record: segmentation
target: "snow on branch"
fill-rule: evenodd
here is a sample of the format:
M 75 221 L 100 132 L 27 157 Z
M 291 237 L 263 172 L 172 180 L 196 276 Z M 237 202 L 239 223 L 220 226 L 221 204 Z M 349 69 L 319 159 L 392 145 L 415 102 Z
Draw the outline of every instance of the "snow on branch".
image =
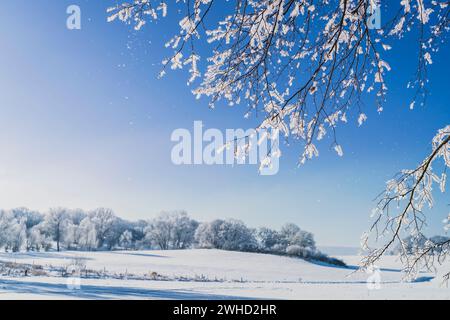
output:
M 447 237 L 437 241 L 424 240 L 423 230 L 426 223 L 426 216 L 423 211 L 424 207 L 433 207 L 433 188 L 437 186 L 441 192 L 445 192 L 446 184 L 446 171 L 450 166 L 450 124 L 439 131 L 432 141 L 432 152 L 415 170 L 403 170 L 399 176 L 387 182 L 386 190 L 380 195 L 377 207 L 373 211 L 374 222 L 368 233 L 363 235 L 362 243 L 365 250 L 369 250 L 369 254 L 362 260 L 362 266 L 366 268 L 372 265 L 397 244 L 401 258 L 404 263 L 407 276 L 413 278 L 422 268 L 433 269 L 437 263 L 441 264 L 450 254 L 450 241 Z M 372 236 L 377 240 L 383 239 L 385 243 L 379 248 L 370 250 L 369 245 Z M 450 219 L 450 214 L 444 221 L 444 227 L 447 231 Z M 409 235 L 406 242 L 402 236 Z M 442 170 L 434 170 L 434 165 Z M 444 276 L 448 280 L 450 272 Z
M 337 141 L 335 129 L 339 122 L 347 122 L 347 111 L 358 114 L 358 125 L 362 125 L 367 118 L 363 110 L 362 95 L 373 96 L 377 110 L 382 112 L 387 88 L 385 78 L 391 67 L 382 57 L 384 51 L 391 49 L 390 43 L 417 27 L 420 32 L 418 66 L 414 80 L 407 85 L 417 90 L 410 107 L 414 107 L 416 100 L 426 95 L 426 66 L 432 63 L 432 56 L 448 30 L 449 7 L 447 1 L 401 0 L 398 12 L 378 30 L 373 30 L 369 24 L 370 8 L 376 1 L 368 0 L 236 0 L 227 2 L 215 0 L 178 0 L 169 3 L 174 10 L 184 15 L 179 22 L 179 31 L 165 46 L 173 52 L 163 63 L 164 68 L 160 75 L 164 76 L 166 67 L 175 70 L 189 66 L 189 85 L 201 78 L 200 82 L 192 91 L 198 97 L 209 97 L 211 109 L 221 100 L 232 106 L 246 104 L 246 117 L 264 115 L 259 127 L 277 129 L 286 136 L 303 142 L 304 150 L 299 159 L 299 164 L 319 154 L 314 142 L 329 134 L 333 140 L 332 145 L 337 154 L 342 156 L 342 149 Z M 157 0 L 133 0 L 108 9 L 109 21 L 117 19 L 134 25 L 136 29 L 141 29 L 147 21 L 153 21 L 167 15 L 169 2 Z M 205 59 L 196 49 L 195 43 L 204 39 L 210 46 L 209 56 Z

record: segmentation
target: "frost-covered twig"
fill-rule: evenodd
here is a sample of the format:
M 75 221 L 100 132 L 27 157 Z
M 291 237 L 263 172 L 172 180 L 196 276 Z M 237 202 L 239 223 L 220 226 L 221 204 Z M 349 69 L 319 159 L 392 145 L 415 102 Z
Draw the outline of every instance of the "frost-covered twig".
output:
M 379 198 L 378 206 L 373 210 L 375 220 L 370 229 L 363 237 L 362 242 L 365 250 L 371 250 L 362 262 L 362 267 L 367 267 L 373 264 L 395 244 L 399 244 L 401 258 L 405 265 L 407 275 L 413 277 L 422 268 L 433 269 L 437 262 L 441 264 L 450 255 L 450 239 L 437 242 L 429 241 L 421 243 L 420 239 L 424 239 L 423 232 L 427 216 L 422 211 L 424 206 L 433 207 L 433 187 L 437 184 L 441 192 L 445 192 L 446 182 L 446 171 L 450 164 L 450 124 L 439 131 L 432 141 L 432 152 L 415 170 L 404 170 L 398 177 L 387 182 L 387 187 L 385 191 Z M 373 250 L 369 249 L 370 235 L 374 235 L 375 239 L 388 238 L 382 246 Z M 411 247 L 406 245 L 402 237 L 408 233 L 416 244 Z M 440 172 L 433 168 L 434 164 L 441 168 Z M 443 223 L 449 223 L 450 213 L 448 218 Z M 448 224 L 444 227 L 448 230 Z M 437 162 L 442 159 L 442 163 Z
M 302 142 L 304 147 L 298 162 L 303 163 L 319 154 L 316 140 L 321 140 L 329 133 L 332 139 L 332 146 L 339 156 L 343 154 L 343 149 L 338 143 L 335 130 L 338 123 L 347 122 L 347 112 L 358 113 L 358 126 L 367 120 L 361 96 L 374 94 L 377 110 L 381 112 L 387 89 L 385 77 L 391 67 L 382 57 L 384 51 L 392 49 L 390 44 L 413 29 L 419 29 L 419 55 L 416 75 L 409 85 L 417 90 L 410 107 L 414 107 L 417 99 L 424 97 L 426 82 L 426 66 L 432 63 L 432 55 L 447 34 L 449 9 L 447 1 L 404 0 L 397 2 L 398 12 L 377 31 L 368 23 L 375 0 L 236 0 L 232 1 L 200 0 L 185 1 L 179 0 L 170 3 L 182 14 L 179 32 L 165 46 L 173 52 L 163 62 L 163 76 L 166 68 L 181 69 L 188 64 L 190 76 L 187 84 L 203 79 L 193 92 L 197 97 L 208 96 L 211 109 L 221 100 L 231 105 L 246 104 L 246 116 L 263 114 L 258 128 L 277 130 Z M 134 24 L 136 29 L 141 29 L 147 21 L 157 20 L 168 13 L 168 1 L 152 0 L 134 0 L 108 9 L 111 21 L 117 19 Z M 210 56 L 202 60 L 201 55 L 194 44 L 203 38 L 210 44 Z

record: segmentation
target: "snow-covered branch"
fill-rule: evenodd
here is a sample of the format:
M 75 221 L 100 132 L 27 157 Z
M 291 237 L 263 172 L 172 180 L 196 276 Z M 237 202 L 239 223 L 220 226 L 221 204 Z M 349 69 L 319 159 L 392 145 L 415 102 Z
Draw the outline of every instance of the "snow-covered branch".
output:
M 332 146 L 339 156 L 343 155 L 343 149 L 338 143 L 335 130 L 338 123 L 345 123 L 349 112 L 356 114 L 358 125 L 362 125 L 367 118 L 362 101 L 363 95 L 373 96 L 377 110 L 382 112 L 387 88 L 385 78 L 391 67 L 382 57 L 384 52 L 391 49 L 392 42 L 414 29 L 419 28 L 419 52 L 417 73 L 408 86 L 417 90 L 410 107 L 414 107 L 416 100 L 426 97 L 426 66 L 432 63 L 432 56 L 447 33 L 449 9 L 447 1 L 401 0 L 397 13 L 378 30 L 373 30 L 369 22 L 375 0 L 236 0 L 227 2 L 211 0 L 176 1 L 170 2 L 156 0 L 135 0 L 108 9 L 111 21 L 117 19 L 134 24 L 136 29 L 140 29 L 146 22 L 165 17 L 169 9 L 178 10 L 183 16 L 179 22 L 180 30 L 165 46 L 173 52 L 163 63 L 162 77 L 168 68 L 175 70 L 189 66 L 189 85 L 198 79 L 202 80 L 192 91 L 198 97 L 207 96 L 210 100 L 210 107 L 214 108 L 219 101 L 224 101 L 231 106 L 245 104 L 245 117 L 264 115 L 259 127 L 279 130 L 286 136 L 302 142 L 304 148 L 299 160 L 299 164 L 319 155 L 317 140 L 322 140 L 328 133 L 332 140 Z M 207 50 L 196 51 L 195 43 L 202 40 L 210 44 L 209 56 Z M 201 59 L 205 51 L 209 57 Z
M 450 125 L 439 131 L 432 141 L 432 152 L 415 170 L 403 170 L 398 177 L 387 182 L 386 190 L 380 195 L 378 204 L 373 213 L 374 221 L 368 233 L 364 234 L 362 241 L 364 248 L 370 252 L 362 263 L 365 268 L 373 264 L 384 254 L 397 243 L 399 248 L 399 252 L 404 263 L 407 275 L 413 277 L 423 267 L 430 269 L 435 266 L 435 262 L 442 263 L 450 253 L 450 242 L 447 238 L 441 241 L 421 241 L 425 238 L 423 232 L 426 221 L 426 216 L 423 212 L 424 207 L 433 207 L 433 191 L 436 184 L 441 192 L 445 192 L 446 183 L 446 172 L 450 165 Z M 369 250 L 369 241 L 372 234 L 376 240 L 385 239 L 385 245 L 373 250 Z M 408 246 L 403 238 L 404 234 L 409 234 L 408 241 L 414 243 Z M 450 216 L 443 221 L 448 224 Z M 448 225 L 444 226 L 448 230 Z M 435 169 L 437 167 L 442 170 Z

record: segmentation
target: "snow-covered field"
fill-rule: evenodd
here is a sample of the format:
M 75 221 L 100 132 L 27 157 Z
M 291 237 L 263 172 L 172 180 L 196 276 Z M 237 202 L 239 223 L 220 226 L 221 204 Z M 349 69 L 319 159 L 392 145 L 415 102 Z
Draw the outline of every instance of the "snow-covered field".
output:
M 0 261 L 43 266 L 47 275 L 35 276 L 3 273 L 0 277 L 0 299 L 181 299 L 368 299 L 450 299 L 450 289 L 442 284 L 442 279 L 439 275 L 424 273 L 414 282 L 403 282 L 399 263 L 395 257 L 386 257 L 380 264 L 380 280 L 379 289 L 369 289 L 367 282 L 369 275 L 361 272 L 354 273 L 359 256 L 340 256 L 349 266 L 349 269 L 311 263 L 300 259 L 272 255 L 211 250 L 179 250 L 177 251 L 125 251 L 101 252 L 0 253 Z M 81 260 L 89 272 L 89 278 L 81 277 L 79 289 L 70 286 L 74 279 L 62 277 L 59 271 Z

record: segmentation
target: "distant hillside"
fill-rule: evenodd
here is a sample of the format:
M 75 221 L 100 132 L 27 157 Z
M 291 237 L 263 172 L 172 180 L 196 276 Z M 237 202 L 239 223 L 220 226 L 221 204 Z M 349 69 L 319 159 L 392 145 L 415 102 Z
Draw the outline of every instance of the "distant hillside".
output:
M 326 254 L 331 256 L 335 256 L 358 255 L 361 249 L 358 247 L 335 246 L 319 246 L 318 249 L 322 252 Z

